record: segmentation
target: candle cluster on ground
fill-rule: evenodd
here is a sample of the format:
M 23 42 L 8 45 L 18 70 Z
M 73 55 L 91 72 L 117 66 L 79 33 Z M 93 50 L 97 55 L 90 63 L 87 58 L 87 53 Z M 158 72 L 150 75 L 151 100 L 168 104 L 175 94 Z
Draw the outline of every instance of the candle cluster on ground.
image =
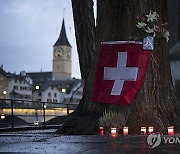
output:
M 150 134 L 154 133 L 154 127 L 152 126 L 148 127 L 148 130 L 147 128 L 143 126 L 140 130 L 142 135 Z M 167 127 L 168 136 L 169 135 L 174 135 L 174 126 L 169 126 L 171 127 Z M 118 134 L 117 128 L 111 128 L 110 134 L 112 135 L 110 136 L 117 136 Z M 130 131 L 127 129 L 130 129 L 126 126 L 124 126 L 123 129 L 123 134 L 124 136 L 128 135 L 128 131 Z M 99 135 L 105 135 L 105 132 L 103 127 L 99 127 Z

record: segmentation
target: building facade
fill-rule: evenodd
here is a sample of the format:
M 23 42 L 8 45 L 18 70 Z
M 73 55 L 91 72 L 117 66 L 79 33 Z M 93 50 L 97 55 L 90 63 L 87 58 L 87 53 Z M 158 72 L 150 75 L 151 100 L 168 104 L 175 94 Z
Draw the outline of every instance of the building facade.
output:
M 65 28 L 65 24 L 63 19 L 61 31 L 58 39 L 54 45 L 53 48 L 53 66 L 52 73 L 53 79 L 58 80 L 64 80 L 71 79 L 71 46 L 67 38 Z
M 7 98 L 8 90 L 9 80 L 6 73 L 3 69 L 3 66 L 1 66 L 0 69 L 0 99 L 2 99 Z
M 7 73 L 2 69 L 0 69 L 0 98 L 7 98 L 19 100 L 30 100 L 39 102 L 60 103 L 66 103 L 74 104 L 72 103 L 78 104 L 82 97 L 83 91 L 82 84 L 80 79 L 71 78 L 71 46 L 67 38 L 66 33 L 64 19 L 63 19 L 59 37 L 58 38 L 53 47 L 52 72 L 31 72 L 33 73 L 23 71 L 18 74 L 11 73 Z M 6 91 L 6 95 L 2 94 Z
M 17 75 L 18 74 L 15 74 L 7 73 L 8 79 L 9 77 L 8 92 L 8 98 L 13 99 L 31 100 L 32 100 L 32 80 L 25 74 L 23 73 L 25 72 L 21 72 L 21 73 Z

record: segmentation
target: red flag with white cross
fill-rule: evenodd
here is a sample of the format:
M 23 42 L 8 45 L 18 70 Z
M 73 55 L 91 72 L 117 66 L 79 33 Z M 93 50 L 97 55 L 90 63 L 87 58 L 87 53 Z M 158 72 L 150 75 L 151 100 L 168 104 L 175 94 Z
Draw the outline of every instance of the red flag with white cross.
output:
M 96 75 L 93 92 L 92 99 L 93 102 L 110 103 L 125 105 L 130 105 L 138 91 L 144 79 L 148 66 L 151 54 L 151 52 L 143 49 L 142 43 L 132 42 L 119 41 L 115 42 L 105 42 L 101 44 L 99 57 L 97 66 Z

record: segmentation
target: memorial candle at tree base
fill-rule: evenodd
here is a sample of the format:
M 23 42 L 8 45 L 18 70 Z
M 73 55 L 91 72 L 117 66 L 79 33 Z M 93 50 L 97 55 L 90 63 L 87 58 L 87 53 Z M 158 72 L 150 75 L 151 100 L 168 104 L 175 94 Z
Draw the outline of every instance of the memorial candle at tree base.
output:
M 174 126 L 170 126 L 172 127 L 168 127 L 168 135 L 174 135 Z
M 103 127 L 99 127 L 99 135 L 104 135 L 104 128 Z
M 116 128 L 111 128 L 111 134 L 112 136 L 116 136 L 117 134 L 117 132 Z
M 148 132 L 151 133 L 153 133 L 154 130 L 152 126 L 148 128 Z
M 141 134 L 143 131 L 143 134 L 146 134 L 146 127 L 141 127 Z
M 128 127 L 123 127 L 123 135 L 128 135 Z

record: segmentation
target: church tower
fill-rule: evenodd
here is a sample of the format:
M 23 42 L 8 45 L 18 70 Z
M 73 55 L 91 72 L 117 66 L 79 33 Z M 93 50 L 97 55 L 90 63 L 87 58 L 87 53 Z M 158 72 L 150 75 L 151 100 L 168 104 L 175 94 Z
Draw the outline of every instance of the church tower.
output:
M 71 46 L 68 40 L 66 35 L 64 19 L 63 20 L 62 25 L 59 37 L 55 44 L 54 43 L 53 50 L 53 68 L 52 75 L 55 80 L 64 80 L 71 79 Z

